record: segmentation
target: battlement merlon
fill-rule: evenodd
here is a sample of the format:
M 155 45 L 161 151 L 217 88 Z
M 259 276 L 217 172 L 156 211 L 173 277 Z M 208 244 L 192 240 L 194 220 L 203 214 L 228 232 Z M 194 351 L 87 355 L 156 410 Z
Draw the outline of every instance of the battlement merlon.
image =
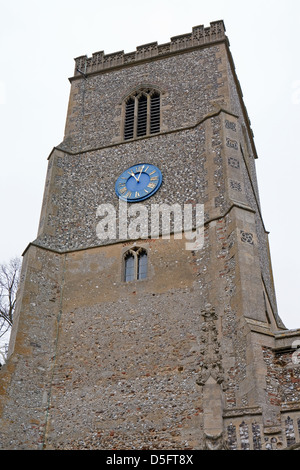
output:
M 156 42 L 149 43 L 144 45 L 138 46 L 134 52 L 126 53 L 120 51 L 109 54 L 104 54 L 104 51 L 93 53 L 89 59 L 86 55 L 75 58 L 75 67 L 74 76 L 70 80 L 90 74 L 105 71 L 109 69 L 126 65 L 130 65 L 137 62 L 149 59 L 156 58 L 170 54 L 177 53 L 197 47 L 212 44 L 224 40 L 228 41 L 225 32 L 225 26 L 223 20 L 210 22 L 210 27 L 205 27 L 201 25 L 193 27 L 191 33 L 184 34 L 172 37 L 170 42 L 160 45 Z

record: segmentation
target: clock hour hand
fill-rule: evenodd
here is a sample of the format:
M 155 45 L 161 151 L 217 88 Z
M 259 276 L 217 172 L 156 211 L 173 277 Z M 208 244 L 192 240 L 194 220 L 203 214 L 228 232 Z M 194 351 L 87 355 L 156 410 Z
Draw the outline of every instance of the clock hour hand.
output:
M 132 175 L 130 176 L 133 176 L 137 182 L 139 181 L 136 177 L 134 173 L 133 172 L 129 173 Z

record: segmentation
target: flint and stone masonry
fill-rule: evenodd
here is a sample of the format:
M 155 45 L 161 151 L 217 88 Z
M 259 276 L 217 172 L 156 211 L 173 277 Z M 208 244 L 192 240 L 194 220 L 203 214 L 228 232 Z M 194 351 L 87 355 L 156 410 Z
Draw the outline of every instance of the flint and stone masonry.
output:
M 300 330 L 287 330 L 277 311 L 267 232 L 263 222 L 255 170 L 256 150 L 252 131 L 230 50 L 223 21 L 215 21 L 209 27 L 195 26 L 191 33 L 173 37 L 169 43 L 159 45 L 155 42 L 137 47 L 135 52 L 97 53 L 75 59 L 75 73 L 70 79 L 70 95 L 64 140 L 50 152 L 38 235 L 25 250 L 8 360 L 0 372 L 0 449 L 252 449 L 297 449 L 300 441 L 300 365 L 296 347 L 300 342 Z M 119 200 L 115 192 L 115 182 L 125 169 L 144 162 L 157 166 L 163 175 L 162 185 L 154 195 L 142 202 L 149 209 L 154 204 L 204 204 L 204 244 L 200 250 L 186 250 L 184 237 L 129 239 L 100 240 L 96 234 L 98 205 L 106 203 L 118 208 Z M 144 91 L 155 90 L 160 96 L 160 123 L 158 132 L 124 140 L 124 128 L 126 101 Z M 138 249 L 147 254 L 147 278 L 126 282 L 124 276 L 126 251 Z

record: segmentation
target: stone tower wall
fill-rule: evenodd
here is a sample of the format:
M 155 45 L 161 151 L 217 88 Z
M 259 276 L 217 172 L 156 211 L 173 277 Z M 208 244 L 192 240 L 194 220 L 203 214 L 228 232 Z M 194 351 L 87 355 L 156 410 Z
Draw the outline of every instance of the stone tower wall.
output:
M 25 250 L 22 276 L 8 360 L 0 375 L 0 448 L 29 449 L 199 449 L 207 448 L 258 449 L 287 447 L 299 443 L 300 395 L 299 365 L 291 359 L 300 330 L 288 332 L 278 316 L 266 233 L 261 215 L 255 170 L 256 153 L 249 121 L 233 66 L 223 22 L 213 22 L 209 28 L 195 27 L 192 33 L 172 38 L 170 43 L 160 46 L 155 43 L 138 47 L 134 53 L 93 54 L 92 58 L 76 58 L 75 74 L 71 79 L 70 99 L 64 141 L 50 153 L 38 236 Z M 118 227 L 119 203 L 114 187 L 117 177 L 131 165 L 147 161 L 159 167 L 163 175 L 162 188 L 142 204 L 150 218 L 152 204 L 204 204 L 203 248 L 187 250 L 185 236 L 176 234 L 171 222 L 171 238 L 153 237 L 149 229 L 149 236 L 122 238 L 118 232 L 113 239 L 98 239 L 97 230 L 99 205 L 107 203 L 116 214 Z M 123 142 L 124 98 L 138 87 L 154 87 L 161 92 L 161 127 L 159 134 Z M 124 252 L 136 246 L 146 248 L 148 255 L 148 274 L 145 280 L 124 282 Z

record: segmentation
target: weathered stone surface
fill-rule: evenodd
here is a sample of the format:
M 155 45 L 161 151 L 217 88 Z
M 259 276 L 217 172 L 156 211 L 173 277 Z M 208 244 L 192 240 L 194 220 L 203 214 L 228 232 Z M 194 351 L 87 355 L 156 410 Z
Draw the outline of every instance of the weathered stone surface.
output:
M 72 78 L 65 138 L 50 154 L 38 236 L 25 250 L 22 275 L 8 361 L 0 372 L 0 449 L 263 449 L 296 448 L 300 440 L 300 369 L 296 347 L 300 342 L 300 330 L 286 331 L 277 311 L 267 237 L 261 215 L 255 169 L 256 153 L 251 130 L 225 35 L 223 22 L 213 22 L 209 28 L 195 27 L 191 34 L 179 36 L 162 46 L 153 43 L 138 47 L 135 53 L 96 54 L 90 59 L 83 57 L 76 59 L 76 72 Z M 160 190 L 143 203 L 151 223 L 151 204 L 204 204 L 204 243 L 202 249 L 186 250 L 186 237 L 171 233 L 170 239 L 154 237 L 123 239 L 117 231 L 115 239 L 100 240 L 97 235 L 97 207 L 105 202 L 118 215 L 119 201 L 115 194 L 115 181 L 128 166 L 147 161 L 159 167 L 164 177 Z M 161 126 L 158 134 L 123 141 L 124 101 L 129 94 L 143 86 L 158 89 L 161 97 Z M 146 279 L 124 282 L 124 255 L 127 249 L 141 246 L 147 252 L 148 270 Z

